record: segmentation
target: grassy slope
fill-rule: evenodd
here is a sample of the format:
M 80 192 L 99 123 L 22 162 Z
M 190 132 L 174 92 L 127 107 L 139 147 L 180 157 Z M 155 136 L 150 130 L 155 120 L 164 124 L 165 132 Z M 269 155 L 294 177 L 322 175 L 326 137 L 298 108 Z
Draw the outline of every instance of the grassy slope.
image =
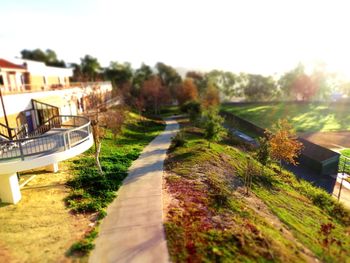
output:
M 222 106 L 226 111 L 231 112 L 264 128 L 270 128 L 279 118 L 287 118 L 295 128 L 297 132 L 329 131 L 350 130 L 350 114 L 349 105 L 343 104 L 335 105 L 321 104 L 288 104 L 278 103 L 280 104 L 262 105 L 255 104 L 240 106 Z
M 302 256 L 303 246 L 307 248 L 320 259 L 330 262 L 339 262 L 350 257 L 350 251 L 343 252 L 342 256 L 337 255 L 337 248 L 333 245 L 329 252 L 321 246 L 319 232 L 321 223 L 328 223 L 331 219 L 331 215 L 339 208 L 331 198 L 324 192 L 303 181 L 299 182 L 294 176 L 285 171 L 281 176 L 269 169 L 265 169 L 265 176 L 259 176 L 261 170 L 255 162 L 251 172 L 255 174 L 253 188 L 254 195 L 261 199 L 273 215 L 277 216 L 283 227 L 279 229 L 275 227 L 263 216 L 256 212 L 260 210 L 259 206 L 255 211 L 241 192 L 242 176 L 245 172 L 246 158 L 246 153 L 228 145 L 213 144 L 211 149 L 207 149 L 207 142 L 201 139 L 201 131 L 193 131 L 193 128 L 187 128 L 186 134 L 187 142 L 185 146 L 176 148 L 170 155 L 167 164 L 169 174 L 166 178 L 166 185 L 170 194 L 177 201 L 170 204 L 166 226 L 169 250 L 174 263 L 187 261 L 196 262 L 262 262 L 270 261 L 279 262 L 300 262 L 306 259 Z M 334 236 L 344 242 L 343 248 L 350 245 L 349 231 L 350 215 L 346 214 L 333 221 L 336 226 Z M 283 228 L 290 230 L 295 238 L 290 239 L 286 238 Z

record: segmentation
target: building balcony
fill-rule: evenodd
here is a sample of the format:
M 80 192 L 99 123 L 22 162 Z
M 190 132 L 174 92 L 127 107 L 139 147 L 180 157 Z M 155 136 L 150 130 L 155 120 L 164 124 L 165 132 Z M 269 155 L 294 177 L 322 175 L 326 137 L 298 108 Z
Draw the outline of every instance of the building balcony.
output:
M 93 139 L 91 125 L 89 119 L 81 116 L 60 115 L 50 119 L 47 124 L 46 132 L 37 136 L 34 134 L 29 137 L 16 140 L 0 140 L 0 198 L 2 202 L 9 203 L 17 203 L 21 198 L 20 190 L 17 177 L 17 172 L 43 167 L 48 167 L 51 171 L 56 172 L 58 168 L 58 162 L 71 158 L 85 151 L 91 147 L 93 143 Z

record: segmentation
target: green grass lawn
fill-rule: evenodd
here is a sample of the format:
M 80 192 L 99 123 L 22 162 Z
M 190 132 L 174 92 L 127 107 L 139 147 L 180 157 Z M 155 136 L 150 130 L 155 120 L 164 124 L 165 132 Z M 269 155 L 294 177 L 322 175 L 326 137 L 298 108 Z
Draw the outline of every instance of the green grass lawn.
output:
M 350 130 L 350 104 L 315 104 L 311 103 L 307 104 L 287 103 L 289 104 L 279 103 L 272 103 L 270 104 L 260 104 L 238 105 L 228 105 L 222 106 L 223 110 L 230 112 L 251 122 L 263 128 L 269 128 L 281 118 L 287 118 L 289 122 L 293 125 L 297 132 L 333 131 Z
M 350 214 L 329 195 L 324 191 L 303 180 L 298 179 L 292 174 L 284 170 L 280 173 L 278 168 L 274 166 L 265 168 L 262 176 L 260 165 L 254 160 L 249 171 L 253 176 L 252 194 L 250 199 L 243 194 L 243 178 L 246 173 L 247 158 L 251 153 L 240 150 L 240 145 L 221 143 L 213 143 L 209 149 L 208 144 L 203 138 L 203 131 L 198 128 L 187 126 L 182 129 L 186 143 L 173 149 L 166 163 L 167 172 L 166 185 L 174 201 L 168 209 L 167 220 L 165 225 L 169 251 L 173 262 L 304 262 L 308 260 L 302 255 L 307 247 L 321 262 L 347 262 L 350 257 L 350 252 L 347 248 L 350 243 L 349 228 Z M 341 246 L 334 243 L 328 247 L 324 246 L 323 237 L 320 233 L 321 225 L 331 222 L 335 227 L 330 236 L 342 241 Z M 279 218 L 277 226 L 270 221 L 273 216 Z M 293 238 L 288 238 L 287 231 L 291 232 Z

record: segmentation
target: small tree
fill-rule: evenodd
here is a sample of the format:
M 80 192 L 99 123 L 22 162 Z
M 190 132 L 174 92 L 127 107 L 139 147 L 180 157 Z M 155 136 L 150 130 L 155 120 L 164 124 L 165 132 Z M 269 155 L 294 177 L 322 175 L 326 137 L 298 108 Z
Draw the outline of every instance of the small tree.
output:
M 218 113 L 217 109 L 211 108 L 210 108 L 206 114 L 204 119 L 205 137 L 208 141 L 208 146 L 210 149 L 210 143 L 213 141 L 218 141 L 226 134 L 226 130 L 222 125 L 224 121 L 222 117 L 218 115 Z
M 269 163 L 270 159 L 270 147 L 268 141 L 265 137 L 261 137 L 258 139 L 259 145 L 259 147 L 258 147 L 255 155 L 257 160 L 261 163 L 261 175 L 265 174 L 264 173 L 264 167 Z
M 96 119 L 91 122 L 92 123 L 92 127 L 93 135 L 95 146 L 95 159 L 98 170 L 101 176 L 104 176 L 103 171 L 99 160 L 99 156 L 101 148 L 101 140 L 104 136 L 104 129 L 100 127 L 98 119 L 98 114 L 96 118 Z
M 106 127 L 111 130 L 114 140 L 116 137 L 121 131 L 123 123 L 124 123 L 125 115 L 124 111 L 121 109 L 122 110 L 117 110 L 109 112 L 105 119 Z
M 278 120 L 277 124 L 274 126 L 272 131 L 266 131 L 268 139 L 270 150 L 270 157 L 274 160 L 278 161 L 280 166 L 280 172 L 282 168 L 282 161 L 284 161 L 291 164 L 296 165 L 298 164 L 296 159 L 299 155 L 302 148 L 302 144 L 297 139 L 296 133 L 292 127 L 285 118 L 281 120 Z
M 247 158 L 246 169 L 244 175 L 244 183 L 246 190 L 245 194 L 248 195 L 252 185 L 252 181 L 254 170 L 254 169 L 251 157 L 248 156 Z
M 199 121 L 202 115 L 202 109 L 201 104 L 197 101 L 189 101 L 187 102 L 181 106 L 181 111 L 189 114 L 189 118 L 192 124 L 197 124 Z

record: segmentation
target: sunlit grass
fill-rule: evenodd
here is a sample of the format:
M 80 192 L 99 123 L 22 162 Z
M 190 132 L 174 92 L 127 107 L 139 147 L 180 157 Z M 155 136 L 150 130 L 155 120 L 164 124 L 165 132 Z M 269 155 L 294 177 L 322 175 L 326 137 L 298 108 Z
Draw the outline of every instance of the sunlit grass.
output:
M 223 110 L 236 114 L 236 115 L 254 123 L 263 128 L 270 128 L 281 118 L 287 118 L 298 132 L 332 131 L 350 130 L 350 105 L 340 104 L 339 105 L 333 104 L 315 104 L 311 103 L 307 104 L 295 103 L 296 104 L 288 103 L 289 104 L 277 103 L 279 104 L 263 105 L 256 104 L 242 105 L 235 105 L 223 106 Z

